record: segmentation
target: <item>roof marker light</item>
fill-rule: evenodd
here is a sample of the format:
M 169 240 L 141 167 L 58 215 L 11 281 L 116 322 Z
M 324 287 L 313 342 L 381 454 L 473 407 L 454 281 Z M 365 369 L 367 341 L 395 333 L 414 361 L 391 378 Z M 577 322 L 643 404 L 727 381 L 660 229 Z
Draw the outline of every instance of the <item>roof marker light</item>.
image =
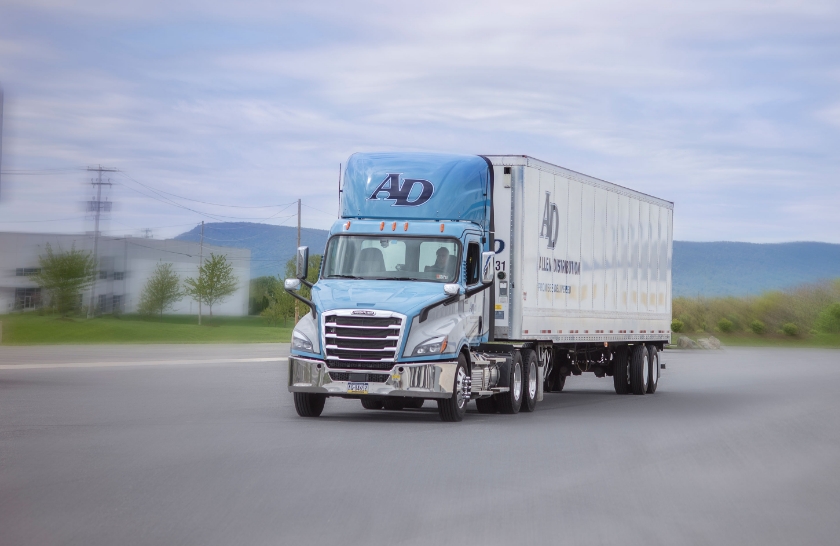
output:
M 444 231 L 444 225 L 442 222 L 440 225 L 440 232 L 443 233 Z
M 408 229 L 409 223 L 407 222 L 405 222 L 404 227 L 404 231 L 407 231 Z
M 350 220 L 349 222 L 348 220 L 344 226 L 345 231 L 346 230 L 349 230 L 351 224 Z
M 397 222 L 395 220 L 392 225 L 392 231 L 395 231 L 396 229 Z
M 380 224 L 380 231 L 384 230 L 384 227 L 385 223 L 383 220 Z

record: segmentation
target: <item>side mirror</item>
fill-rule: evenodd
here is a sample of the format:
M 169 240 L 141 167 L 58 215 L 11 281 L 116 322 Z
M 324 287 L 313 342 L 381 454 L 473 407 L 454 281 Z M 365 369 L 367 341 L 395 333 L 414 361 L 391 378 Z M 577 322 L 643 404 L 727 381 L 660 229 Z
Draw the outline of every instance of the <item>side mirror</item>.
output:
M 308 275 L 308 258 L 309 250 L 307 246 L 302 246 L 297 248 L 296 271 L 296 275 L 297 279 L 305 279 Z
M 444 293 L 450 296 L 454 296 L 460 294 L 461 287 L 457 284 L 454 283 L 450 284 L 444 284 Z
M 492 252 L 483 252 L 481 256 L 482 261 L 481 278 L 483 284 L 489 284 L 493 283 L 494 277 L 494 261 L 495 253 L 491 251 Z
M 292 279 L 285 279 L 284 283 L 284 287 L 286 290 L 297 291 L 300 287 L 301 283 L 299 279 L 294 278 Z

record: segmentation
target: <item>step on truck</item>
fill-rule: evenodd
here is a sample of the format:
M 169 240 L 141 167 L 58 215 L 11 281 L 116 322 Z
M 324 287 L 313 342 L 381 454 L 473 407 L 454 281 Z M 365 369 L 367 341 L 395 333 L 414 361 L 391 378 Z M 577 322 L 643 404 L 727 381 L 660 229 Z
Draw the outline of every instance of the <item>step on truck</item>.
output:
M 355 398 L 368 410 L 418 408 L 433 400 L 443 421 L 461 421 L 471 399 L 480 413 L 532 412 L 545 393 L 563 391 L 567 378 L 585 373 L 612 378 L 616 394 L 655 394 L 660 378 L 660 352 L 670 340 L 673 203 L 525 156 L 470 156 L 418 153 L 360 153 L 352 155 L 344 171 L 339 220 L 331 227 L 316 284 L 307 283 L 308 248 L 298 248 L 296 278 L 285 280 L 285 289 L 310 308 L 294 329 L 288 366 L 288 387 L 300 417 L 318 417 L 328 397 Z M 298 292 L 302 283 L 310 287 L 310 299 Z

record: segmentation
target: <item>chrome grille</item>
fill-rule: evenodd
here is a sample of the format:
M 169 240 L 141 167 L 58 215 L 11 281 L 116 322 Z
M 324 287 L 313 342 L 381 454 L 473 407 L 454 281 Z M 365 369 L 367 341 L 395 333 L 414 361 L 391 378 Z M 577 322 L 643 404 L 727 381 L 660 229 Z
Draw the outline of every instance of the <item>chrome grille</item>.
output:
M 329 374 L 331 379 L 335 381 L 349 381 L 374 382 L 384 383 L 389 379 L 389 374 L 375 374 L 371 373 L 365 374 L 352 374 L 354 376 L 361 375 L 365 378 L 360 378 L 352 377 L 350 372 L 340 372 L 330 371 Z
M 395 363 L 403 328 L 404 321 L 402 317 L 386 311 L 350 310 L 340 310 L 323 314 L 324 345 L 329 368 L 346 369 L 376 369 L 381 370 L 390 369 Z M 365 312 L 364 316 L 357 315 Z

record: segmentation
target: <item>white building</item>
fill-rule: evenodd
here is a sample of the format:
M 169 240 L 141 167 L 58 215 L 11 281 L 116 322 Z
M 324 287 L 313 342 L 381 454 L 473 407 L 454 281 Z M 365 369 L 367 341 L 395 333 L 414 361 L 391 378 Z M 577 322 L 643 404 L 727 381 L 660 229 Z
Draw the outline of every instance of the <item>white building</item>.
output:
M 98 313 L 136 313 L 144 285 L 159 263 L 172 263 L 174 271 L 183 279 L 197 276 L 201 249 L 199 243 L 174 240 L 160 240 L 130 237 L 113 237 L 99 236 L 99 273 L 94 288 L 94 300 Z M 78 250 L 93 252 L 94 238 L 92 234 L 82 235 L 0 232 L 0 314 L 19 310 L 34 309 L 40 306 L 46 297 L 29 276 L 39 271 L 39 256 L 45 253 L 46 245 L 50 245 L 53 251 L 67 251 L 74 247 Z M 213 315 L 243 316 L 248 314 L 250 267 L 250 250 L 203 244 L 203 255 L 206 259 L 211 254 L 224 255 L 232 265 L 239 284 L 235 293 L 213 307 Z M 174 305 L 171 314 L 198 314 L 198 303 L 186 296 Z M 90 305 L 91 289 L 81 294 L 83 305 Z M 203 313 L 208 314 L 208 309 L 204 306 Z

